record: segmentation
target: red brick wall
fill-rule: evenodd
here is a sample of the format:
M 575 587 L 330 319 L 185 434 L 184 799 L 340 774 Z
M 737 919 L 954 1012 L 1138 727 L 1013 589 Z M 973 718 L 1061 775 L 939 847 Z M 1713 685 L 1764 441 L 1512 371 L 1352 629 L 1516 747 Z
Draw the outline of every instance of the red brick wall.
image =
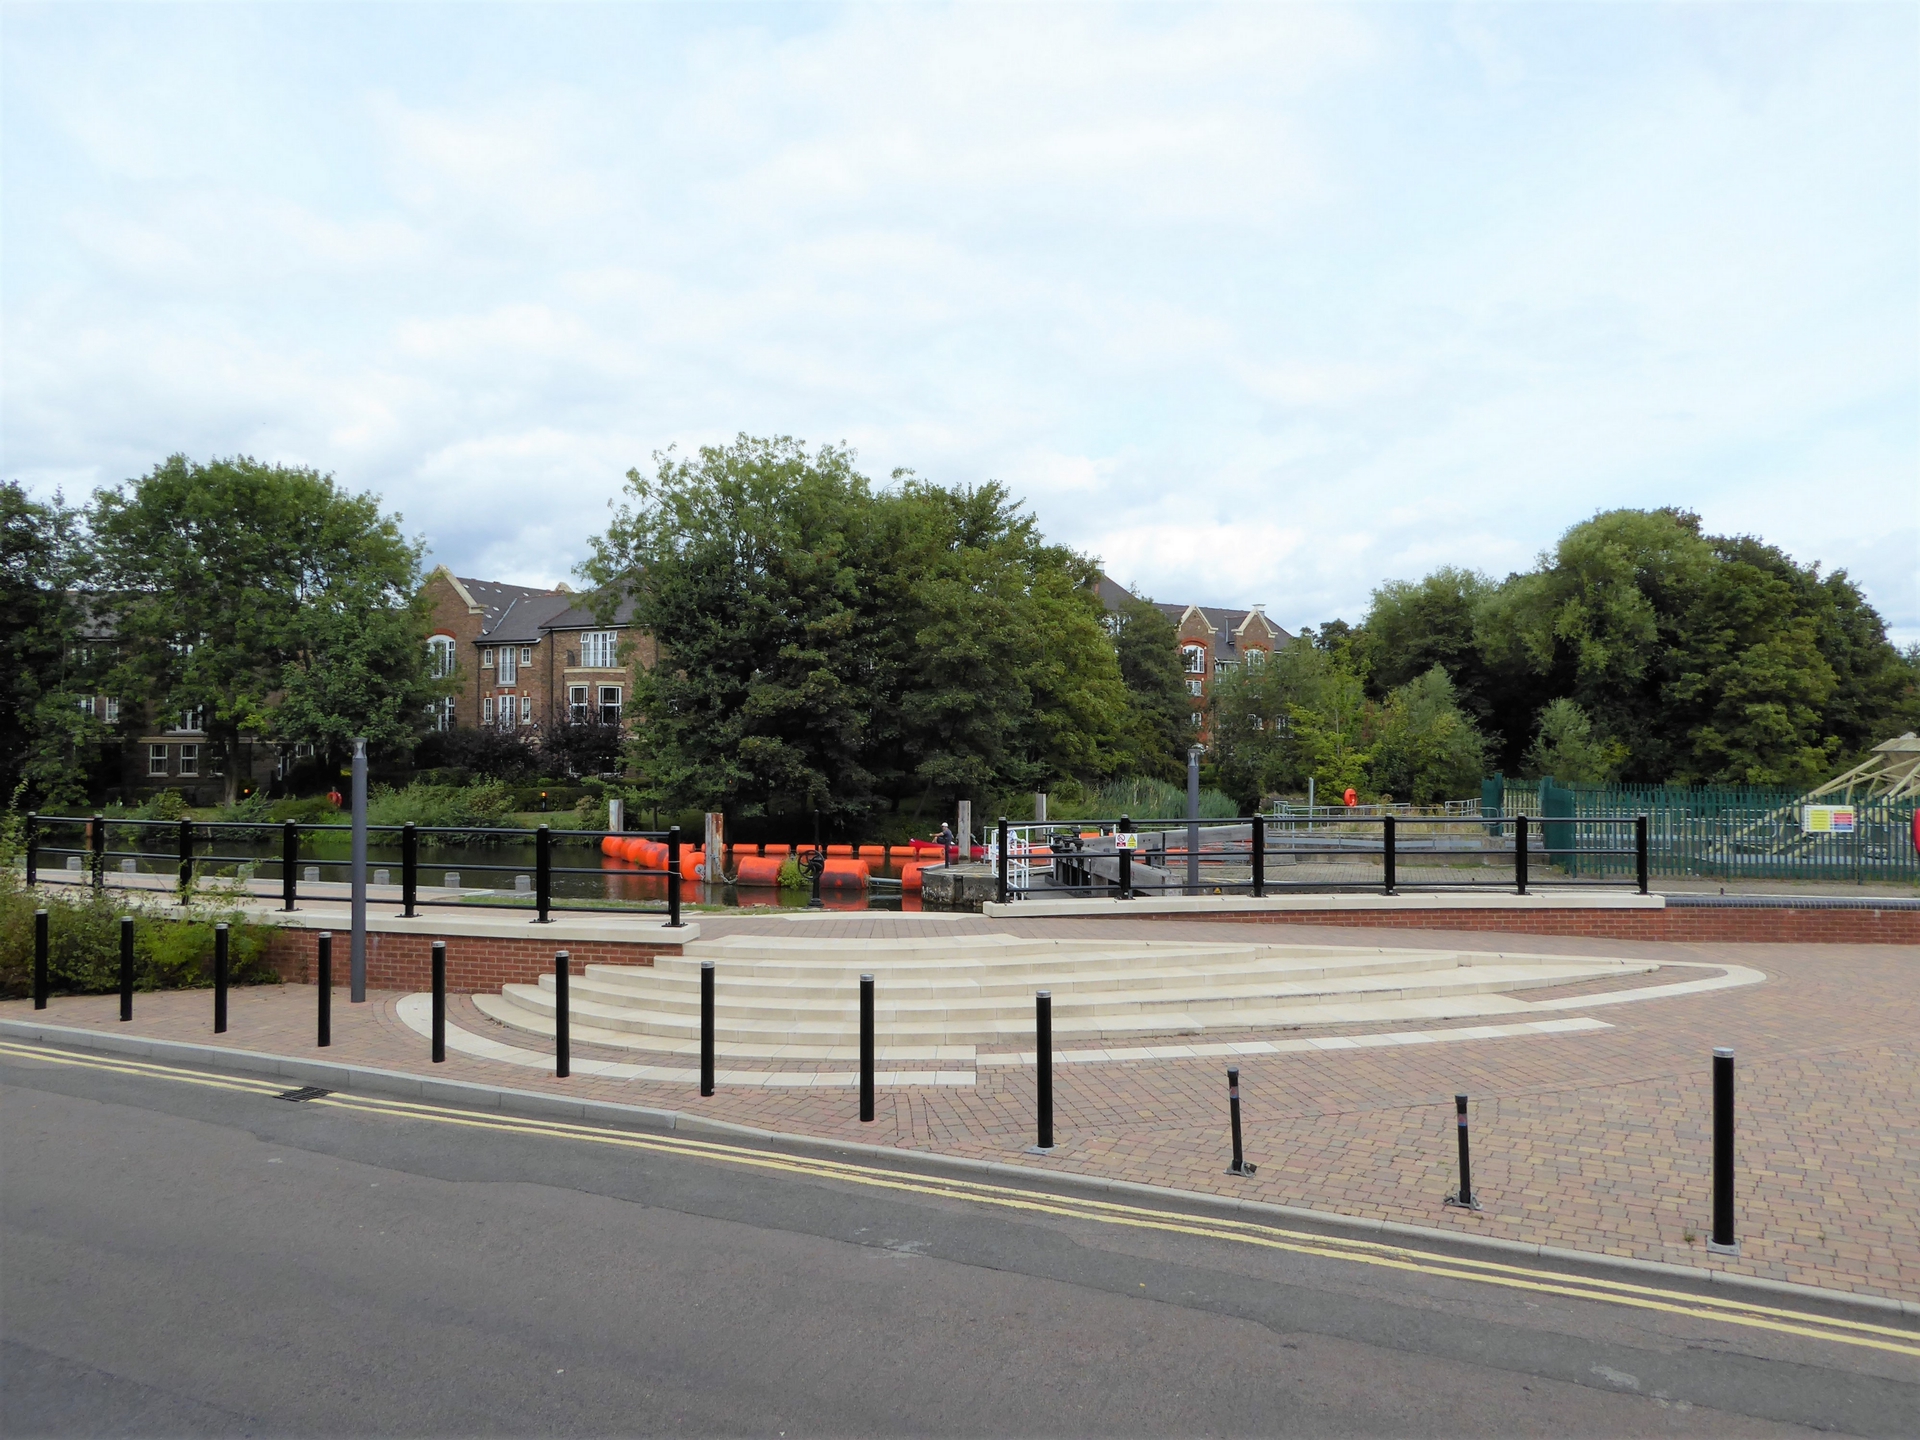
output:
M 555 951 L 563 947 L 570 953 L 570 972 L 580 976 L 587 964 L 652 965 L 655 954 L 680 954 L 678 944 L 575 943 L 564 946 L 529 938 L 485 938 L 369 933 L 367 937 L 367 984 L 371 989 L 425 991 L 431 986 L 431 944 L 436 937 L 447 941 L 448 991 L 456 993 L 493 993 L 508 983 L 534 983 L 540 975 L 552 973 Z M 285 982 L 312 983 L 317 973 L 317 931 L 283 928 L 273 932 L 267 956 Z M 333 976 L 336 986 L 349 983 L 350 936 L 343 930 L 333 933 Z
M 1743 908 L 1731 907 L 1683 907 L 1657 910 L 1582 909 L 1540 910 L 1401 910 L 1221 912 L 1142 915 L 1136 918 L 1176 921 L 1201 920 L 1228 923 L 1268 923 L 1404 929 L 1564 935 L 1654 941 L 1745 943 L 1812 943 L 1920 944 L 1920 910 Z

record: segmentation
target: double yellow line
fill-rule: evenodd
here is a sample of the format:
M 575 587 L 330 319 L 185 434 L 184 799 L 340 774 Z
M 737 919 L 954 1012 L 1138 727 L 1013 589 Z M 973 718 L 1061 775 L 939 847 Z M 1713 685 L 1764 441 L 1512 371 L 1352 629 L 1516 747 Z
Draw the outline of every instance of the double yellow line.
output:
M 1177 1212 L 962 1179 L 904 1173 L 884 1168 L 673 1135 L 653 1135 L 590 1125 L 490 1115 L 431 1104 L 334 1093 L 305 1102 L 374 1116 L 542 1137 L 678 1156 L 839 1183 L 1134 1229 L 1184 1235 L 1446 1279 L 1471 1281 L 1521 1292 L 1593 1301 L 1920 1357 L 1920 1331 L 1808 1313 L 1737 1298 L 1698 1294 L 1629 1282 L 1561 1274 L 1489 1260 L 1436 1255 L 1378 1241 L 1322 1235 L 1260 1223 Z M 141 1061 L 0 1041 L 0 1055 L 272 1097 L 289 1089 L 285 1083 L 207 1073 Z

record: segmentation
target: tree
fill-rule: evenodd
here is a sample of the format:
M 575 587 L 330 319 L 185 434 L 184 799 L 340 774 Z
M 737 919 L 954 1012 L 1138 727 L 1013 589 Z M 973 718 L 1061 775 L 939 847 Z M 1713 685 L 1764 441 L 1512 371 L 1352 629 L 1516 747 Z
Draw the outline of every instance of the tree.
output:
M 1133 707 L 1138 773 L 1175 780 L 1184 772 L 1186 751 L 1192 739 L 1191 707 L 1179 645 L 1177 625 L 1156 606 L 1133 595 L 1114 618 L 1112 632 L 1116 659 Z
M 143 695 L 160 716 L 196 711 L 216 756 L 224 758 L 228 804 L 238 795 L 238 746 L 243 733 L 306 741 L 338 755 L 348 734 L 367 733 L 392 748 L 406 748 L 435 690 L 427 679 L 424 625 L 414 606 L 421 546 L 402 537 L 397 518 L 381 514 L 376 497 L 344 493 L 326 474 L 238 457 L 198 464 L 178 454 L 124 487 L 97 492 L 88 515 L 113 605 L 119 650 L 112 681 L 121 695 Z
M 16 482 L 0 483 L 0 656 L 4 656 L 5 676 L 0 682 L 0 784 L 9 798 L 24 780 L 27 805 L 66 810 L 86 804 L 89 772 L 109 731 L 81 702 L 96 695 L 96 660 L 82 633 L 84 617 L 80 595 L 92 563 L 78 513 L 57 496 L 49 503 L 33 502 Z
M 1486 772 L 1484 739 L 1458 703 L 1455 689 L 1443 666 L 1437 665 L 1392 691 L 1378 717 L 1371 777 L 1377 791 L 1422 804 L 1472 795 Z
M 1535 779 L 1546 777 L 1569 783 L 1597 784 L 1613 781 L 1626 757 L 1625 745 L 1620 741 L 1603 742 L 1596 737 L 1590 720 L 1577 703 L 1564 697 L 1550 702 L 1541 712 L 1536 737 L 1525 758 L 1525 775 Z
M 596 715 L 591 714 L 582 720 L 564 716 L 547 728 L 540 739 L 540 756 L 547 773 L 563 776 L 597 776 L 618 770 L 625 738 L 618 723 L 605 723 Z

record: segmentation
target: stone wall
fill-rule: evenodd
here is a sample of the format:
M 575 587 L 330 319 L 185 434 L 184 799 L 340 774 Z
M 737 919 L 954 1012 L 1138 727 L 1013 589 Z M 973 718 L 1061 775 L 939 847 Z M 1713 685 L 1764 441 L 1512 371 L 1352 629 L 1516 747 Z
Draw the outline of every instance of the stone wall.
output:
M 680 954 L 678 944 L 575 942 L 563 946 L 531 938 L 444 936 L 371 932 L 367 936 L 367 984 L 370 989 L 419 992 L 431 988 L 431 943 L 436 939 L 447 940 L 447 987 L 453 993 L 494 993 L 507 983 L 535 983 L 542 974 L 552 974 L 556 949 L 569 950 L 571 974 L 581 975 L 587 964 L 651 965 L 658 954 Z M 284 982 L 313 983 L 317 973 L 317 930 L 282 928 L 274 930 L 267 955 Z M 350 936 L 344 928 L 333 933 L 333 978 L 336 986 L 346 986 L 349 976 Z

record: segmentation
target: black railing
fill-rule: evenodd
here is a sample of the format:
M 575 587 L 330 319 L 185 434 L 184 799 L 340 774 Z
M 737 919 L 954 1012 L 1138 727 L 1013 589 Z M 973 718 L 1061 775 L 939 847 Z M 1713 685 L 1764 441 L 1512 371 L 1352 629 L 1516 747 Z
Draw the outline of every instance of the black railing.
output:
M 1074 821 L 1033 823 L 998 821 L 995 857 L 999 901 L 1050 895 L 1132 897 L 1173 894 L 1382 893 L 1509 888 L 1521 896 L 1542 882 L 1556 887 L 1629 887 L 1649 893 L 1648 824 L 1645 815 L 1584 816 L 1574 820 L 1487 816 L 1247 816 L 1226 820 Z M 1306 867 L 1315 873 L 1275 878 Z
M 352 859 L 303 854 L 303 841 L 322 835 L 352 836 L 352 824 L 267 823 L 27 815 L 25 823 L 25 873 L 28 886 L 54 880 L 104 889 L 112 880 L 135 874 L 173 872 L 180 904 L 189 900 L 197 878 L 221 867 L 264 877 L 278 867 L 283 911 L 297 910 L 302 884 L 316 885 L 325 872 L 335 872 L 334 884 L 351 881 Z M 529 888 L 508 893 L 526 896 L 542 924 L 556 911 L 607 911 L 667 915 L 670 926 L 679 926 L 682 894 L 681 837 L 677 826 L 661 832 L 619 832 L 460 826 L 419 826 L 367 825 L 367 834 L 399 837 L 401 914 L 411 917 L 423 906 L 469 907 L 498 897 L 491 891 L 469 895 L 421 895 L 421 837 L 443 837 L 454 843 L 485 844 L 517 840 L 534 844 L 534 864 L 496 864 L 460 858 L 457 873 L 525 875 Z M 556 876 L 591 876 L 619 880 L 650 877 L 664 880 L 664 903 L 627 900 L 612 895 L 588 904 L 555 897 Z M 621 867 L 556 863 L 556 852 L 586 844 L 598 859 L 607 840 L 649 840 L 665 844 L 668 864 L 662 869 L 622 861 Z M 220 853 L 238 839 L 255 838 L 265 851 L 276 829 L 280 837 L 280 855 Z M 391 874 L 393 866 L 368 864 L 369 875 Z M 52 872 L 44 862 L 54 856 L 64 863 Z M 126 862 L 118 872 L 107 867 L 113 860 Z

